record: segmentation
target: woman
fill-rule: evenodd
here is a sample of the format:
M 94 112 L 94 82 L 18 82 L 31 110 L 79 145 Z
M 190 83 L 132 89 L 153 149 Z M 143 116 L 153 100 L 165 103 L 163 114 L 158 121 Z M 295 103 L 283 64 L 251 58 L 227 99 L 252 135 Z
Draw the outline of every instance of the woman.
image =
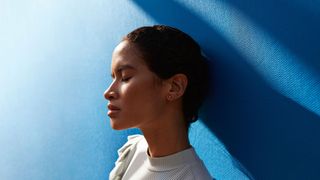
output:
M 191 37 L 177 29 L 162 24 L 150 27 L 141 27 L 126 35 L 113 52 L 111 68 L 113 82 L 105 92 L 104 96 L 108 101 L 108 114 L 112 128 L 118 130 L 133 128 L 139 128 L 144 135 L 128 136 L 128 142 L 118 151 L 119 157 L 114 168 L 110 174 L 110 179 L 132 179 L 136 180 L 151 179 L 164 179 L 203 180 L 212 179 L 204 165 L 195 152 L 188 139 L 188 129 L 191 123 L 197 120 L 197 112 L 208 91 L 209 78 L 208 67 L 199 46 Z

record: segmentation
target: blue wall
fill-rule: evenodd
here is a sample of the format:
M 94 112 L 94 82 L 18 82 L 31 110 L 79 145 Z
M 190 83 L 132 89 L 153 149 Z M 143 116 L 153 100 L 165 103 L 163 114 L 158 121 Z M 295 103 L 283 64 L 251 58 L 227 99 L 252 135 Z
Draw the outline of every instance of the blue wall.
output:
M 116 151 L 125 141 L 128 134 L 139 133 L 139 130 L 115 131 L 111 130 L 106 113 L 106 103 L 102 94 L 111 81 L 110 74 L 111 53 L 123 35 L 139 26 L 157 24 L 165 24 L 177 27 L 191 35 L 199 42 L 212 64 L 214 84 L 214 95 L 209 97 L 201 113 L 201 120 L 191 127 L 190 138 L 192 143 L 212 174 L 218 179 L 248 179 L 250 173 L 254 179 L 320 179 L 320 60 L 320 23 L 319 2 L 291 0 L 280 1 L 218 0 L 175 0 L 159 1 L 128 0 L 109 1 L 105 0 L 77 1 L 49 0 L 45 1 L 27 0 L 0 0 L 0 174 L 0 179 L 107 179 L 109 173 L 117 156 Z

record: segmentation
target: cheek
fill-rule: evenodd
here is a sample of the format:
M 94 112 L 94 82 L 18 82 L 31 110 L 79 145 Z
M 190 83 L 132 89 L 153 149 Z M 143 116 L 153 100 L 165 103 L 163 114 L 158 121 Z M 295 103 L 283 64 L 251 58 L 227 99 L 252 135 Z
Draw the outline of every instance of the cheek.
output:
M 130 111 L 130 114 L 141 115 L 145 114 L 154 113 L 154 111 L 160 108 L 162 103 L 161 96 L 161 92 L 159 88 L 155 87 L 152 81 L 143 81 L 145 82 L 137 83 L 133 83 L 129 85 L 123 87 L 122 91 L 123 99 L 123 104 L 126 108 L 126 109 Z
M 154 93 L 154 89 L 147 84 L 149 83 L 132 83 L 132 84 L 124 86 L 122 90 L 123 100 L 127 102 L 124 103 L 127 103 L 131 105 L 134 104 L 141 104 L 141 103 L 146 101 L 147 100 L 151 100 Z M 132 108 L 134 108 L 133 106 Z

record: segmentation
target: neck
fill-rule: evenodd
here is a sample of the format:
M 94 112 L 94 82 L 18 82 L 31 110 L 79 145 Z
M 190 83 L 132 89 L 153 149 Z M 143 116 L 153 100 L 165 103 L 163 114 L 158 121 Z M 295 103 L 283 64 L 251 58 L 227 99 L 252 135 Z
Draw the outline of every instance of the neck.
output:
M 182 151 L 191 147 L 189 142 L 187 129 L 183 120 L 182 115 L 175 115 L 164 118 L 163 116 L 160 120 L 156 122 L 162 122 L 152 127 L 144 128 L 140 128 L 143 133 L 146 140 L 148 144 L 148 152 L 151 157 L 161 157 L 166 156 Z

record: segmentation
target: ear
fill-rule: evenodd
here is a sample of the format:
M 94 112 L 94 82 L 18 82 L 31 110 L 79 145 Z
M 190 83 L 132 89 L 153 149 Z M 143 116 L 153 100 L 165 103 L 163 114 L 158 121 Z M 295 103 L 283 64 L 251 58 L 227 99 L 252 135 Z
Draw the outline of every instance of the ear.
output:
M 187 76 L 184 74 L 176 74 L 167 80 L 170 86 L 167 96 L 167 100 L 169 101 L 173 101 L 182 97 L 186 89 L 188 82 Z

